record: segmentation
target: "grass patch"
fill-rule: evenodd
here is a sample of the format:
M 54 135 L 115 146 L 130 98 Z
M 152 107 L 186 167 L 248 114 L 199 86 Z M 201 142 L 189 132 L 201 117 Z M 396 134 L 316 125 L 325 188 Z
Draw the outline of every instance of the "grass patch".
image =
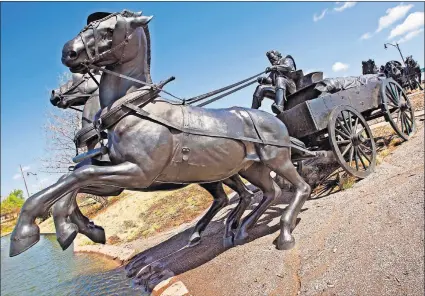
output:
M 148 207 L 146 211 L 141 212 L 138 217 L 143 223 L 139 228 L 132 231 L 127 236 L 126 241 L 131 241 L 138 238 L 145 238 L 188 222 L 192 221 L 208 208 L 212 202 L 212 198 L 210 194 L 200 186 L 193 184 L 181 189 L 171 192 L 163 197 L 157 199 Z M 232 190 L 228 189 L 224 191 L 231 192 Z

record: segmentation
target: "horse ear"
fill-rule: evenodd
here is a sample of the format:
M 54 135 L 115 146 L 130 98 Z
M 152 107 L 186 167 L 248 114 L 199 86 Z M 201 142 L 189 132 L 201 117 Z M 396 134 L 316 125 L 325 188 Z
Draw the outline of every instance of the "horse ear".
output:
M 154 16 L 138 16 L 140 17 L 136 17 L 132 20 L 130 22 L 131 27 L 134 29 L 138 27 L 144 26 L 146 25 L 150 22 L 153 17 Z
M 87 25 L 94 21 L 98 20 L 110 15 L 112 13 L 104 12 L 96 12 L 91 14 L 90 14 L 87 19 Z

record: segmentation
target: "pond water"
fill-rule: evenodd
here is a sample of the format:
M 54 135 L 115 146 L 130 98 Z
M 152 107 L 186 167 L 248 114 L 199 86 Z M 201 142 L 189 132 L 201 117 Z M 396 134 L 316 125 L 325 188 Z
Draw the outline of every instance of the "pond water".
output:
M 39 296 L 50 295 L 88 295 L 92 296 L 101 295 L 144 295 L 142 291 L 132 286 L 131 279 L 126 278 L 125 273 L 122 267 L 118 268 L 116 263 L 111 260 L 99 255 L 79 253 L 73 253 L 73 245 L 63 252 L 56 239 L 56 235 L 41 235 L 40 241 L 34 246 L 25 252 L 15 257 L 9 257 L 10 234 L 1 238 L 1 296 L 26 296 L 35 295 Z

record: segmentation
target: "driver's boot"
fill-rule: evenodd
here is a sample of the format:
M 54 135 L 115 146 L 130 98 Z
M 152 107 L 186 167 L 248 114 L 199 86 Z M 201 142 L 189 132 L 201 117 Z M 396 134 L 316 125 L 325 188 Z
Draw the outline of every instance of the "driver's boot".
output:
M 284 111 L 284 102 L 286 98 L 285 97 L 285 89 L 279 88 L 276 90 L 275 102 L 273 103 L 271 108 L 272 108 L 273 113 L 277 114 L 278 115 Z

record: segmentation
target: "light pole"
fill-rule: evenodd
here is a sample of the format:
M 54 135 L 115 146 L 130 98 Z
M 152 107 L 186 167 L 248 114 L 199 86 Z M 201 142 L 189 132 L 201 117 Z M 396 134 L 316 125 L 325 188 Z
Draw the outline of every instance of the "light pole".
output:
M 395 45 L 390 43 L 386 43 L 385 45 L 384 43 L 384 48 L 387 49 L 387 45 L 390 45 L 397 48 L 399 52 L 402 59 L 403 64 L 406 66 L 404 58 L 399 47 L 399 45 L 397 42 Z
M 29 193 L 27 185 L 24 174 L 23 175 L 23 171 L 21 166 L 20 164 L 20 169 L 24 182 L 27 193 L 27 195 L 28 199 L 30 195 L 29 194 Z
M 36 173 L 28 172 L 26 172 L 27 176 L 30 176 L 30 174 L 35 176 L 37 184 L 38 182 L 38 177 Z

